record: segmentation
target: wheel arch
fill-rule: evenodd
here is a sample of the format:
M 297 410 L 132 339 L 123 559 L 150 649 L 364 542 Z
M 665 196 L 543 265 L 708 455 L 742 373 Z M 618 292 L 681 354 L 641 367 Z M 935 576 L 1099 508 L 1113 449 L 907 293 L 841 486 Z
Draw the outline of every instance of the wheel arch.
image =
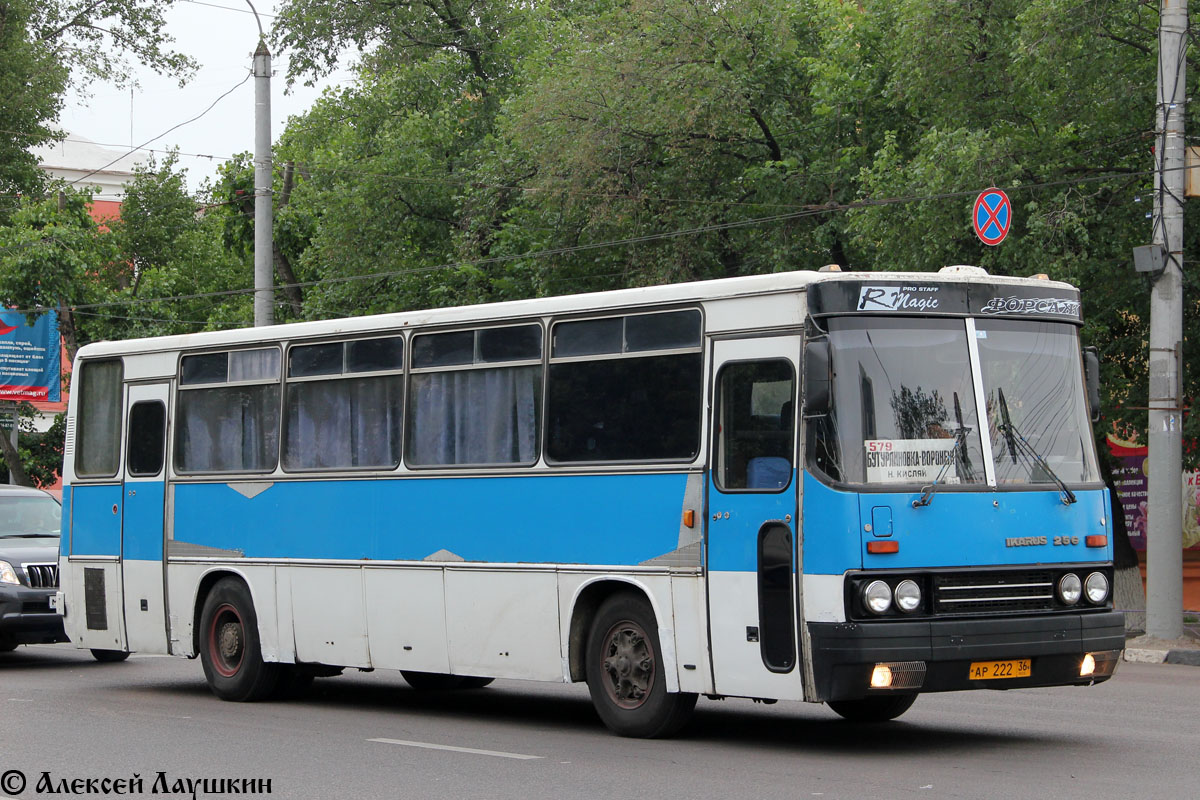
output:
M 586 680 L 586 649 L 588 634 L 600 606 L 611 597 L 620 594 L 626 594 L 643 599 L 649 606 L 655 617 L 667 689 L 670 693 L 679 691 L 673 629 L 656 593 L 645 583 L 632 577 L 608 575 L 595 577 L 582 583 L 576 588 L 570 604 L 570 619 L 567 631 L 567 665 L 569 682 L 581 682 Z M 666 602 L 670 602 L 669 589 Z
M 252 582 L 242 571 L 228 567 L 214 567 L 203 574 L 198 582 L 193 604 L 191 632 L 192 654 L 200 654 L 201 620 L 205 603 L 214 586 L 223 579 L 228 578 L 236 579 L 243 583 L 250 594 L 256 613 L 256 617 L 262 617 L 257 612 L 262 608 Z M 257 621 L 260 642 L 263 641 L 263 624 L 261 618 Z

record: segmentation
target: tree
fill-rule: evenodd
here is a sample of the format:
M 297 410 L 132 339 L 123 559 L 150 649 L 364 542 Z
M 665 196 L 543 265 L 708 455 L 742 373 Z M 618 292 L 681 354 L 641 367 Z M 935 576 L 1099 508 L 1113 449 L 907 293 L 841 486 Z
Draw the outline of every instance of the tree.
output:
M 185 77 L 196 67 L 192 59 L 170 49 L 171 39 L 165 33 L 164 13 L 176 0 L 0 0 L 0 94 L 5 100 L 0 106 L 0 196 L 11 200 L 0 204 L 0 224 L 4 223 L 15 205 L 10 198 L 41 191 L 43 178 L 29 149 L 62 135 L 53 127 L 68 85 L 84 88 L 94 80 L 107 80 L 122 85 L 131 80 L 130 58 L 161 72 Z

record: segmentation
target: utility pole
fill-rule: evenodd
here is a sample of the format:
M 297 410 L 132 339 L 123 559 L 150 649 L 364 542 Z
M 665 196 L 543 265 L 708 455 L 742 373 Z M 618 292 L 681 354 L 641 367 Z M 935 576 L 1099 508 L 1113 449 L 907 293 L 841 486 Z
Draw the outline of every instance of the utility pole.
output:
M 1164 268 L 1152 282 L 1149 364 L 1149 448 L 1147 561 L 1147 636 L 1164 639 L 1182 638 L 1182 469 L 1181 450 L 1182 402 L 1183 216 L 1185 151 L 1184 128 L 1186 97 L 1186 54 L 1188 21 L 1186 0 L 1161 0 L 1155 150 L 1156 168 L 1152 244 L 1162 248 Z
M 271 57 L 260 27 L 260 40 L 253 57 L 255 84 L 255 196 L 254 281 L 254 326 L 273 325 L 274 292 L 273 287 L 273 223 L 272 164 L 270 107 Z

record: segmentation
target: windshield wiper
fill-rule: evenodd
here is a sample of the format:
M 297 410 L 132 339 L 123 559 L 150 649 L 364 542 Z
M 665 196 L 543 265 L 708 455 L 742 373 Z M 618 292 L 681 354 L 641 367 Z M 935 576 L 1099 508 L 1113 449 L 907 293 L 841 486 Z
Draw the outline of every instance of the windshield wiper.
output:
M 1077 501 L 1076 496 L 1035 448 L 1029 443 L 1012 422 L 1010 416 L 1003 389 L 998 389 L 998 401 L 1002 421 L 998 429 L 1005 435 L 1008 449 L 1014 463 L 1017 461 L 1017 452 L 1022 452 L 1026 455 L 1050 477 L 1060 490 L 1064 504 L 1070 505 Z
M 912 507 L 916 508 L 929 505 L 933 494 L 941 483 L 951 464 L 956 463 L 961 464 L 963 471 L 963 476 L 969 481 L 973 480 L 973 471 L 971 467 L 966 445 L 967 436 L 971 429 L 964 425 L 959 399 L 956 391 L 953 398 L 957 426 L 954 445 L 949 452 L 949 457 L 932 483 L 924 487 L 921 497 L 913 501 Z

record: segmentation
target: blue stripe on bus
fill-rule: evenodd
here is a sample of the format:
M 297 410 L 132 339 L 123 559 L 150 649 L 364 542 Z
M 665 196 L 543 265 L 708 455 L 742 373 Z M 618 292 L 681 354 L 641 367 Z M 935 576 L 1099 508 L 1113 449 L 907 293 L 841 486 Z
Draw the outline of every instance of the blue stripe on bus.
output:
M 158 561 L 162 559 L 163 549 L 164 484 L 160 481 L 141 481 L 127 484 L 126 488 L 132 490 L 125 500 L 123 511 L 125 530 L 123 545 L 125 559 Z
M 62 490 L 61 501 L 60 548 L 60 555 L 69 555 L 71 551 L 70 548 L 71 537 L 70 539 L 71 501 L 71 486 L 64 486 Z
M 471 562 L 506 562 L 634 565 L 677 549 L 687 474 L 648 474 L 411 479 L 282 481 L 250 499 L 224 483 L 174 485 L 174 540 L 241 552 L 247 557 L 332 559 L 421 560 L 443 549 Z
M 77 555 L 119 556 L 121 544 L 121 520 L 120 507 L 124 488 L 119 484 L 109 485 L 82 485 L 71 487 L 73 514 L 71 518 L 70 554 Z
M 836 491 L 806 475 L 804 506 L 804 564 L 807 574 L 839 574 L 850 569 L 980 566 L 1106 561 L 1112 559 L 1112 527 L 1100 524 L 1109 516 L 1105 490 L 1076 491 L 1077 503 L 1065 505 L 1058 490 L 1009 492 L 968 492 L 944 491 L 933 494 L 930 504 L 916 509 L 911 505 L 920 492 L 860 493 Z M 899 552 L 888 554 L 867 554 L 867 541 L 891 539 L 899 544 Z M 875 536 L 881 531 L 865 531 L 866 523 L 891 518 L 891 536 Z M 1102 548 L 1087 547 L 1085 537 L 1094 534 L 1108 535 L 1108 545 Z

